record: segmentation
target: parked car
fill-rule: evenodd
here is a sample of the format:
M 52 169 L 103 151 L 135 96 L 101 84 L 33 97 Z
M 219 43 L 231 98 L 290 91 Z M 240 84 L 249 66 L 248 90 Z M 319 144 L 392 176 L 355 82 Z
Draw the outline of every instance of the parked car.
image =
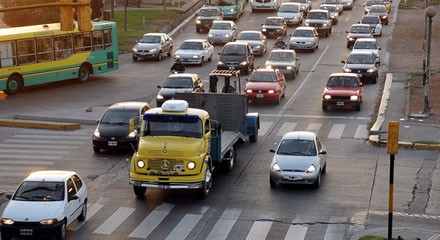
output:
M 220 57 L 219 61 L 217 65 L 217 70 L 240 70 L 244 75 L 248 74 L 254 67 L 254 57 L 252 47 L 250 43 L 242 42 L 232 42 L 225 44 L 221 52 L 219 53 Z
M 341 0 L 342 6 L 343 4 L 343 9 L 346 10 L 352 10 L 353 8 L 353 0 Z
M 253 71 L 249 78 L 245 79 L 247 82 L 244 90 L 247 97 L 249 101 L 271 101 L 280 104 L 282 97 L 285 97 L 286 83 L 285 78 L 283 74 L 279 69 L 273 68 L 260 68 Z
M 379 65 L 380 63 L 380 57 L 379 50 L 381 50 L 376 39 L 374 38 L 358 38 L 354 44 L 353 47 L 352 52 L 372 52 L 376 57 L 376 61 Z
M 109 149 L 114 150 L 118 149 L 125 150 L 135 150 L 138 144 L 137 132 L 130 131 L 130 120 L 133 119 L 136 127 L 137 128 L 141 122 L 142 114 L 150 108 L 147 102 L 137 102 L 132 101 L 128 102 L 121 102 L 115 103 L 106 109 L 100 120 L 97 121 L 97 126 L 92 137 L 92 142 L 94 153 L 100 153 L 102 149 Z
M 280 4 L 280 0 L 250 0 L 250 3 L 251 11 L 264 10 L 271 10 L 275 11 L 279 8 Z
M 296 50 L 280 49 L 275 49 L 270 52 L 270 53 L 265 63 L 265 67 L 268 68 L 276 68 L 280 70 L 284 75 L 286 78 L 288 77 L 292 79 L 295 79 L 297 74 L 299 73 L 300 64 L 299 57 L 295 51 Z
M 303 11 L 304 16 L 307 16 L 308 12 L 312 9 L 312 1 L 310 0 L 286 0 L 283 2 L 291 2 L 300 3 L 301 5 L 301 11 Z
M 211 61 L 214 53 L 214 48 L 207 40 L 203 39 L 188 39 L 183 42 L 179 47 L 175 53 L 175 58 L 180 58 L 183 64 L 197 64 L 201 66 L 203 65 L 205 61 Z
M 364 92 L 364 87 L 363 89 L 362 83 L 356 73 L 334 73 L 329 76 L 325 89 L 322 94 L 322 110 L 327 111 L 331 107 L 346 108 L 355 109 L 356 111 L 360 111 Z
M 195 15 L 197 15 L 196 20 L 196 32 L 198 33 L 202 31 L 203 30 L 208 30 L 211 28 L 213 21 L 218 20 L 223 20 L 223 14 L 220 8 L 215 6 L 205 6 L 200 9 L 200 11 Z
M 371 52 L 351 52 L 345 61 L 340 61 L 345 64 L 343 68 L 343 72 L 350 73 L 356 73 L 363 83 L 365 83 L 368 81 L 374 84 L 377 82 L 378 74 L 378 68 L 379 64 L 378 63 L 375 55 Z
M 373 36 L 382 36 L 382 26 L 380 18 L 376 15 L 372 15 L 368 14 L 369 15 L 364 15 L 359 23 L 364 24 L 368 24 L 371 28 L 371 29 Z
M 162 85 L 156 86 L 160 89 L 156 97 L 156 103 L 157 107 L 161 107 L 162 104 L 167 100 L 174 99 L 176 92 L 181 92 L 185 93 L 204 92 L 204 87 L 203 82 L 201 78 L 198 74 L 186 73 L 182 73 L 180 74 L 172 74 L 168 76 L 168 77 Z
M 278 10 L 277 16 L 279 17 L 283 17 L 288 25 L 292 25 L 299 26 L 303 21 L 304 16 L 302 15 L 305 14 L 301 10 L 301 3 L 283 2 L 280 6 Z
M 262 33 L 267 37 L 274 37 L 285 36 L 287 32 L 287 24 L 286 20 L 282 17 L 267 17 L 262 25 L 261 30 Z
M 324 0 L 322 4 L 331 5 L 335 5 L 340 15 L 342 15 L 343 11 L 344 10 L 343 5 L 341 0 Z
M 328 10 L 318 9 L 312 9 L 308 14 L 304 24 L 307 27 L 314 27 L 318 33 L 320 33 L 324 34 L 324 36 L 328 37 L 332 31 L 332 20 L 330 16 L 330 12 Z
M 87 210 L 88 195 L 86 183 L 76 172 L 70 171 L 38 171 L 32 173 L 23 180 L 13 195 L 7 194 L 6 196 L 9 200 L 3 212 L 0 228 L 1 232 L 1 236 L 3 240 L 8 240 L 16 237 L 28 239 L 47 238 L 65 239 L 66 235 L 67 227 L 76 220 L 82 221 L 86 220 Z
M 289 41 L 289 49 L 301 50 L 305 50 L 308 49 L 313 51 L 314 52 L 319 46 L 319 35 L 315 28 L 313 27 L 297 27 L 290 36 L 291 37 Z
M 266 54 L 267 48 L 267 40 L 263 33 L 259 31 L 244 31 L 240 32 L 237 38 L 236 42 L 244 42 L 248 43 L 252 46 L 253 54 L 256 55 L 263 56 L 265 52 Z
M 295 131 L 293 132 L 288 132 L 283 136 L 276 149 L 270 149 L 270 152 L 275 153 L 272 161 L 270 165 L 269 183 L 272 188 L 276 187 L 277 183 L 282 184 L 309 184 L 316 188 L 320 187 L 321 179 L 321 174 L 326 174 L 327 160 L 327 153 L 325 148 L 316 134 L 308 131 Z
M 319 8 L 319 9 L 328 10 L 330 12 L 330 16 L 332 20 L 332 25 L 336 25 L 338 23 L 339 19 L 339 12 L 337 11 L 337 7 L 336 5 L 326 4 L 322 4 Z
M 228 20 L 223 20 L 219 21 L 217 20 L 215 21 L 214 21 L 208 34 L 208 41 L 212 44 L 217 44 L 217 43 L 221 44 L 235 41 L 237 37 L 237 26 L 234 21 Z
M 385 25 L 388 25 L 389 20 L 388 17 L 388 13 L 387 9 L 385 5 L 374 5 L 370 7 L 369 12 L 370 15 L 377 15 L 381 19 L 381 23 Z
M 346 38 L 347 40 L 346 44 L 347 48 L 352 48 L 353 45 L 357 38 L 371 38 L 373 37 L 370 25 L 364 24 L 353 24 L 348 32 L 346 30 L 347 36 Z
M 165 33 L 148 33 L 143 35 L 141 39 L 137 41 L 136 45 L 132 48 L 132 57 L 134 62 L 140 59 L 153 58 L 159 61 L 162 60 L 163 55 L 166 54 L 169 58 L 172 54 L 173 50 L 173 39 Z

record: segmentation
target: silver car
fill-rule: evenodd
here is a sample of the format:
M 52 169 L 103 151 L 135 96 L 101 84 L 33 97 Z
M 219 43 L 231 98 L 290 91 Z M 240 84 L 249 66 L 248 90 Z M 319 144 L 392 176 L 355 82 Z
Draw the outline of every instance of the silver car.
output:
M 319 44 L 319 37 L 318 33 L 314 27 L 299 27 L 294 30 L 294 32 L 290 35 L 291 37 L 289 43 L 289 48 L 292 49 L 299 50 L 303 50 L 308 49 L 313 51 L 313 52 L 318 48 Z
M 299 73 L 300 63 L 299 58 L 295 51 L 296 50 L 280 49 L 275 49 L 270 52 L 270 53 L 265 63 L 266 68 L 276 68 L 280 70 L 285 76 L 286 78 L 288 77 L 292 79 L 295 79 L 297 74 Z
M 300 25 L 303 21 L 303 11 L 301 11 L 301 3 L 284 2 L 279 7 L 277 16 L 279 17 L 283 17 L 288 25 L 296 25 L 296 26 Z
M 339 19 L 339 12 L 337 11 L 337 7 L 336 5 L 328 4 L 322 4 L 319 8 L 319 9 L 328 10 L 330 12 L 330 16 L 332 20 L 332 24 L 335 25 L 338 23 Z
M 175 53 L 175 58 L 180 58 L 183 64 L 197 64 L 202 66 L 205 61 L 211 61 L 214 52 L 214 48 L 207 40 L 203 39 L 188 39 L 183 42 L 180 46 Z
M 154 58 L 159 61 L 161 60 L 163 55 L 166 54 L 169 58 L 172 54 L 173 48 L 173 39 L 165 33 L 148 33 L 143 35 L 143 36 L 135 45 L 132 50 L 132 55 L 133 61 L 137 61 L 139 59 Z
M 247 42 L 252 46 L 253 54 L 262 56 L 267 50 L 267 40 L 265 36 L 259 31 L 243 31 L 238 35 L 236 43 L 237 42 Z
M 214 21 L 208 34 L 208 40 L 211 44 L 215 44 L 219 43 L 221 44 L 235 41 L 237 37 L 237 27 L 234 21 L 227 20 L 223 20 L 219 21 L 217 20 L 215 21 Z
M 276 150 L 272 149 L 269 151 L 275 153 L 275 154 L 270 165 L 270 186 L 275 188 L 277 183 L 284 184 L 310 184 L 317 188 L 320 186 L 321 178 L 321 172 L 322 174 L 326 173 L 327 153 L 325 148 L 316 134 L 308 131 L 295 131 L 284 134 Z

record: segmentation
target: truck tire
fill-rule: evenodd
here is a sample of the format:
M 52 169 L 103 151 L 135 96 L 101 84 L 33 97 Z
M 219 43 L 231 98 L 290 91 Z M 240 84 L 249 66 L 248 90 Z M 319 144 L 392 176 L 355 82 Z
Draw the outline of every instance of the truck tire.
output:
M 199 189 L 199 194 L 200 198 L 204 199 L 208 196 L 210 189 L 212 185 L 212 174 L 210 169 L 209 166 L 206 168 L 205 175 L 205 179 L 202 183 L 202 187 L 203 188 Z
M 253 135 L 249 136 L 249 140 L 252 144 L 253 143 L 257 142 L 258 138 L 258 134 Z
M 133 189 L 135 194 L 137 198 L 143 198 L 145 197 L 146 187 L 137 186 L 133 186 Z
M 225 156 L 222 160 L 222 169 L 224 173 L 230 173 L 232 170 L 236 160 L 236 155 L 235 148 L 233 147 L 229 149 L 229 150 Z

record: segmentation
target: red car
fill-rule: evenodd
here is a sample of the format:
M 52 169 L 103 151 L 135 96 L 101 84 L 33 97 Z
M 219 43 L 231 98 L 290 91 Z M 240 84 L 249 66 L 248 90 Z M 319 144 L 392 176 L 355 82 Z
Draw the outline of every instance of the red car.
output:
M 385 5 L 373 5 L 369 10 L 369 14 L 373 15 L 377 15 L 381 19 L 381 23 L 385 25 L 388 25 L 389 20 L 388 17 L 388 11 Z
M 264 101 L 274 101 L 279 105 L 281 98 L 285 96 L 286 84 L 286 80 L 282 72 L 278 69 L 261 68 L 253 71 L 249 78 L 246 79 L 247 82 L 244 90 L 247 96 L 249 101 L 263 100 Z
M 322 94 L 322 107 L 323 111 L 327 111 L 329 107 L 353 108 L 358 111 L 360 111 L 361 107 L 364 89 L 360 80 L 357 74 L 351 73 L 334 73 L 329 76 L 327 84 Z

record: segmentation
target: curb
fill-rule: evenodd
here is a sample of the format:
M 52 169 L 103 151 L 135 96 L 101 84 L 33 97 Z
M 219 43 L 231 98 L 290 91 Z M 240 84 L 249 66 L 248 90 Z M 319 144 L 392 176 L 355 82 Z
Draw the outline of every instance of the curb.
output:
M 79 123 L 63 123 L 59 122 L 39 121 L 17 120 L 4 119 L 0 119 L 0 126 L 8 127 L 29 128 L 45 129 L 56 130 L 76 130 L 81 128 Z

